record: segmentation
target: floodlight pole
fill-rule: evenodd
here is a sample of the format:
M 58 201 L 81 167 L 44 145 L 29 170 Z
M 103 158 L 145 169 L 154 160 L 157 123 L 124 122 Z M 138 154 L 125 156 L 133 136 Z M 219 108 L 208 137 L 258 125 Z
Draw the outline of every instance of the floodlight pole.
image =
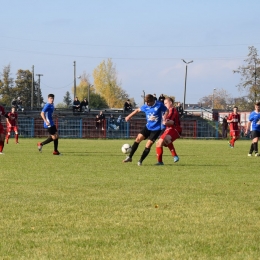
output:
M 185 111 L 185 107 L 186 95 L 186 90 L 187 76 L 187 70 L 188 64 L 192 63 L 193 61 L 194 60 L 187 62 L 183 59 L 182 60 L 186 65 L 185 79 L 184 92 L 184 97 L 183 108 Z
M 75 101 L 76 93 L 76 61 L 74 61 L 74 66 L 73 64 L 74 68 L 74 99 Z
M 44 75 L 42 74 L 37 74 L 35 75 L 39 77 L 38 81 L 37 96 L 37 108 L 41 107 L 40 106 L 40 77 Z

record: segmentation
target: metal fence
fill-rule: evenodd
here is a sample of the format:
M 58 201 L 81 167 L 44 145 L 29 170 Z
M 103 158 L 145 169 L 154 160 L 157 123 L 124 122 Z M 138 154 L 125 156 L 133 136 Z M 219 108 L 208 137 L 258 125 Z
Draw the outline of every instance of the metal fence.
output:
M 116 139 L 135 138 L 146 123 L 146 118 L 132 118 L 130 122 L 121 121 L 117 126 L 117 129 L 111 129 L 108 124 L 108 118 L 104 124 L 104 130 L 96 127 L 95 118 L 89 117 L 85 118 L 75 117 L 55 117 L 55 123 L 58 129 L 59 136 L 62 138 L 110 138 Z M 183 138 L 222 138 L 222 125 L 217 121 L 213 121 L 202 119 L 186 119 L 181 121 L 181 125 L 183 130 L 182 135 Z M 46 129 L 43 128 L 43 121 L 41 118 L 25 117 L 18 117 L 19 129 L 19 136 L 28 138 L 37 137 L 45 137 L 48 135 Z

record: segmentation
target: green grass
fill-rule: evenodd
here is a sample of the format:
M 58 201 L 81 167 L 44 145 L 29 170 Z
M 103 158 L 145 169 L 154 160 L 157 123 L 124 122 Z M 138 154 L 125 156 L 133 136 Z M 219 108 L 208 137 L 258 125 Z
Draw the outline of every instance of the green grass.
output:
M 38 139 L 21 139 L 17 146 L 12 138 L 4 150 L 5 154 L 0 156 L 0 183 L 1 191 L 0 208 L 0 259 L 260 259 L 260 185 L 259 158 L 247 156 L 250 141 L 237 141 L 234 149 L 229 148 L 226 140 L 176 140 L 176 148 L 181 160 L 174 165 L 168 149 L 164 149 L 164 166 L 153 166 L 156 162 L 155 146 L 140 168 L 137 162 L 144 148 L 144 141 L 140 146 L 135 155 L 132 163 L 123 164 L 122 160 L 126 157 L 121 153 L 121 146 L 125 143 L 132 144 L 133 140 L 110 140 L 60 139 L 59 149 L 63 156 L 52 156 L 53 144 L 45 145 L 42 153 L 38 153 L 36 145 Z

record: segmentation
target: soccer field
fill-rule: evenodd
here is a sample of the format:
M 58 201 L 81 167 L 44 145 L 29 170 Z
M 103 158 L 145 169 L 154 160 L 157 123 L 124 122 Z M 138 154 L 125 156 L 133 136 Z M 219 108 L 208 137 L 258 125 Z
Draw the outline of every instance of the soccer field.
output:
M 43 152 L 39 153 L 36 145 L 39 139 L 19 139 L 20 145 L 14 145 L 14 140 L 10 139 L 9 144 L 4 146 L 4 155 L 0 156 L 1 199 L 0 230 L 0 259 L 260 259 L 260 174 L 259 169 L 260 157 L 247 157 L 250 140 L 238 140 L 234 149 L 230 149 L 226 140 L 177 140 L 175 146 L 181 161 L 174 164 L 168 149 L 164 149 L 164 166 L 156 166 L 155 145 L 141 167 L 136 165 L 144 148 L 145 142 L 141 143 L 131 163 L 121 163 L 125 156 L 121 151 L 121 146 L 125 143 L 133 144 L 133 140 L 105 140 L 59 139 L 59 150 L 63 156 L 52 156 L 53 144 L 49 144 L 43 147 Z

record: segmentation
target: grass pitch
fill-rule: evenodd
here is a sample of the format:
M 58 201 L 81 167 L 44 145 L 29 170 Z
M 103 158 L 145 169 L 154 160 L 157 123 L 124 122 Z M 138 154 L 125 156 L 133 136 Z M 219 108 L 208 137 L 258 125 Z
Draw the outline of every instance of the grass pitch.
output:
M 260 259 L 260 175 L 259 168 L 260 158 L 247 156 L 250 141 L 237 141 L 234 150 L 228 147 L 227 141 L 217 140 L 177 140 L 175 144 L 180 159 L 179 163 L 174 164 L 168 149 L 164 149 L 164 166 L 153 166 L 156 162 L 155 146 L 141 167 L 136 165 L 144 148 L 145 142 L 141 143 L 131 163 L 121 163 L 125 157 L 121 152 L 121 146 L 125 143 L 133 144 L 133 140 L 109 140 L 59 139 L 59 149 L 63 156 L 52 156 L 53 143 L 43 147 L 43 152 L 39 154 L 36 144 L 38 139 L 21 139 L 17 146 L 12 138 L 4 150 L 5 154 L 0 156 L 0 183 L 1 191 L 0 208 L 0 259 Z

